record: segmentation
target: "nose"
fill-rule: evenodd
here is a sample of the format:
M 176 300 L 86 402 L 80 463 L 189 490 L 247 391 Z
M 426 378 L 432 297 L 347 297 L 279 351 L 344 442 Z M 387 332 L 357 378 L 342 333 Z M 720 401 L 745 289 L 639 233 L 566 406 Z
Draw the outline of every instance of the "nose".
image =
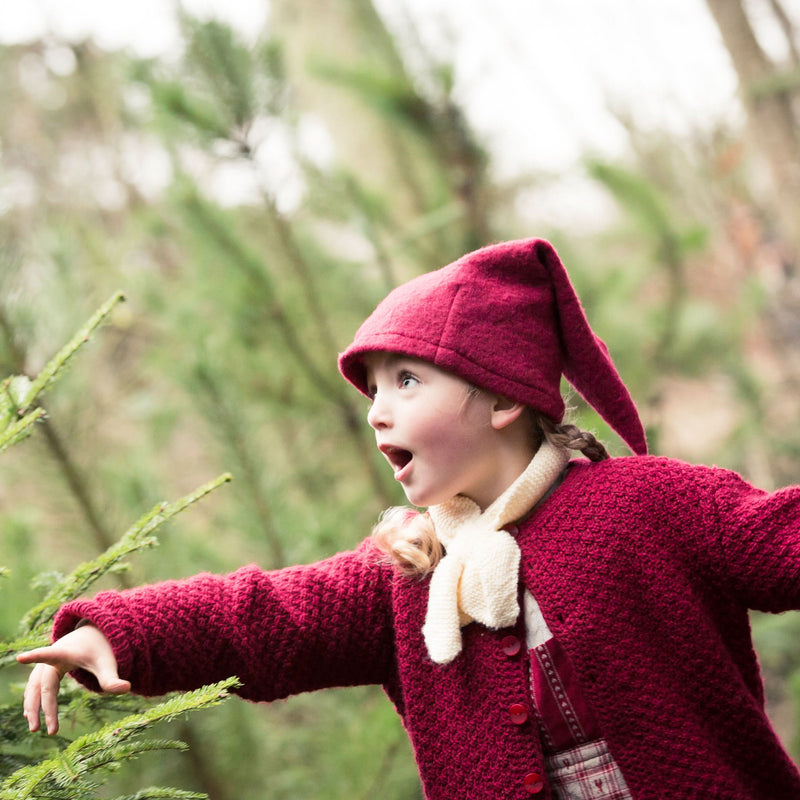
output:
M 391 423 L 389 405 L 387 401 L 381 399 L 380 393 L 376 393 L 373 400 L 367 415 L 367 422 L 375 430 L 387 428 Z

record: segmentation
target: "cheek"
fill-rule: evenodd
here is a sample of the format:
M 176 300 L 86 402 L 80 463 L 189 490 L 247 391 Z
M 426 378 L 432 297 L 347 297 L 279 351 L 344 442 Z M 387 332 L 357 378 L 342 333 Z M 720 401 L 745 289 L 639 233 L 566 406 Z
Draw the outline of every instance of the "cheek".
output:
M 469 399 L 459 415 L 457 423 L 463 436 L 479 440 L 484 438 L 492 432 L 492 401 L 483 395 Z
M 468 463 L 487 447 L 488 443 L 487 435 L 491 432 L 491 428 L 460 417 L 452 419 L 445 424 L 430 430 L 431 443 L 436 445 L 443 457 L 451 461 L 457 461 L 462 458 Z
M 423 419 L 418 418 L 414 427 L 413 438 L 415 449 L 424 450 L 429 458 L 442 459 L 448 459 L 454 451 L 462 449 L 462 444 L 465 438 L 460 430 L 459 421 L 447 415 L 433 414 Z

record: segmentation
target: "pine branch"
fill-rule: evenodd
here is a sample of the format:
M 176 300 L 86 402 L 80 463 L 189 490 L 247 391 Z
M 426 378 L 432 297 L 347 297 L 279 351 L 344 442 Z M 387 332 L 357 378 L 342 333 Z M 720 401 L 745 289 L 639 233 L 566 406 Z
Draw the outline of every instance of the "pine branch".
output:
M 51 737 L 30 737 L 27 721 L 21 712 L 21 687 L 19 688 L 20 700 L 0 706 L 0 740 L 2 747 L 0 754 L 0 781 L 25 766 L 32 764 L 60 747 L 65 747 L 69 742 L 59 735 Z
M 74 721 L 87 720 L 98 724 L 107 719 L 109 713 L 124 715 L 135 714 L 141 712 L 143 700 L 141 696 L 131 693 L 117 695 L 111 694 L 90 692 L 71 678 L 62 681 L 58 699 L 61 716 Z
M 0 411 L 0 428 L 4 428 L 0 434 L 0 452 L 5 451 L 9 447 L 21 441 L 31 433 L 34 423 L 45 415 L 45 411 L 41 408 L 37 408 L 24 416 L 18 421 L 11 423 L 11 415 L 5 416 L 4 411 Z
M 34 407 L 35 402 L 53 383 L 75 354 L 89 339 L 94 330 L 104 321 L 111 311 L 125 297 L 121 292 L 117 292 L 102 305 L 64 347 L 48 362 L 36 378 L 31 381 L 27 376 L 21 375 L 10 376 L 3 382 L 0 394 L 0 453 L 29 435 L 35 422 L 45 416 L 44 409 Z
M 47 364 L 31 383 L 25 395 L 19 398 L 18 413 L 25 413 L 32 408 L 34 401 L 50 387 L 56 378 L 80 348 L 87 342 L 94 331 L 106 318 L 117 304 L 124 300 L 124 293 L 116 292 L 102 305 L 73 337 Z
M 182 790 L 159 787 L 149 787 L 140 791 L 133 795 L 119 796 L 111 800 L 157 800 L 161 798 L 165 798 L 165 800 L 202 800 L 208 796 L 204 794 Z
M 121 562 L 132 554 L 156 546 L 157 540 L 152 534 L 161 525 L 226 482 L 231 480 L 230 474 L 225 473 L 175 502 L 171 503 L 164 502 L 159 504 L 137 521 L 120 539 L 97 558 L 79 565 L 71 574 L 57 582 L 44 599 L 27 613 L 20 623 L 20 637 L 13 642 L 0 644 L 0 666 L 21 650 L 40 645 L 46 640 L 46 630 L 61 605 L 84 594 L 89 587 L 104 575 L 121 567 Z
M 192 709 L 214 705 L 224 698 L 236 680 L 196 693 L 174 697 L 152 709 L 141 712 L 141 698 L 90 695 L 65 682 L 60 695 L 64 715 L 99 720 L 109 714 L 129 713 L 133 715 L 71 742 L 61 736 L 30 737 L 18 704 L 0 706 L 0 741 L 4 742 L 0 759 L 0 799 L 33 797 L 49 800 L 96 800 L 101 785 L 92 775 L 117 770 L 122 762 L 148 752 L 187 749 L 186 743 L 171 739 L 154 739 L 141 735 L 152 725 Z M 66 577 L 47 575 L 47 585 L 52 586 L 43 600 L 27 614 L 20 624 L 20 635 L 11 643 L 0 643 L 0 668 L 14 661 L 15 653 L 47 643 L 51 621 L 61 604 L 82 594 L 103 575 L 123 569 L 128 556 L 158 544 L 152 533 L 162 524 L 231 478 L 227 473 L 174 503 L 163 502 L 144 515 L 116 542 L 95 559 L 80 566 Z M 46 410 L 37 403 L 40 396 L 49 389 L 75 355 L 124 295 L 116 293 L 95 313 L 33 380 L 24 375 L 12 375 L 0 385 L 0 453 L 30 434 L 36 421 L 46 418 Z M 149 787 L 130 798 L 201 798 L 206 796 L 171 788 Z M 0 578 L 8 571 L 0 566 Z
M 22 768 L 13 774 L 0 785 L 0 800 L 25 800 L 30 797 L 39 800 L 55 800 L 64 797 L 74 800 L 93 800 L 97 786 L 92 777 L 96 772 L 107 772 L 117 769 L 121 762 L 155 750 L 185 749 L 185 744 L 172 740 L 145 740 L 137 738 L 154 724 L 169 721 L 190 711 L 215 706 L 230 696 L 230 690 L 239 685 L 238 679 L 232 678 L 194 691 L 170 697 L 157 705 L 142 712 L 108 724 L 100 729 L 81 736 L 55 755 L 36 764 Z M 134 797 L 205 797 L 166 789 L 155 788 L 144 790 Z

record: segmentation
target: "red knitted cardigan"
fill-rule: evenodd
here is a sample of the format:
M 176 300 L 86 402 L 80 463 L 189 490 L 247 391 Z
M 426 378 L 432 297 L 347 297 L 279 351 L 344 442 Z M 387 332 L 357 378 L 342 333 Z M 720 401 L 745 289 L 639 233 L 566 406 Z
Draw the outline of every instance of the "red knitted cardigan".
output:
M 764 697 L 748 621 L 748 607 L 773 612 L 800 608 L 800 486 L 765 494 L 728 471 L 650 457 L 630 457 L 595 463 L 574 461 L 561 485 L 520 527 L 521 579 L 537 598 L 548 625 L 567 652 L 635 799 L 798 800 L 800 775 L 780 745 L 764 713 Z M 543 754 L 530 723 L 514 724 L 508 707 L 528 701 L 524 653 L 507 646 L 509 635 L 525 636 L 521 628 L 492 631 L 474 623 L 464 629 L 464 650 L 450 665 L 436 665 L 428 659 L 421 634 L 429 581 L 404 577 L 380 561 L 369 540 L 355 550 L 312 565 L 265 573 L 252 565 L 226 576 L 205 575 L 72 602 L 59 611 L 53 635 L 62 636 L 83 616 L 95 622 L 113 644 L 121 676 L 131 680 L 135 691 L 149 695 L 190 688 L 235 674 L 243 680 L 242 697 L 263 702 L 322 687 L 381 683 L 396 706 L 411 740 L 428 800 L 529 798 L 526 775 L 543 772 Z M 92 676 L 76 673 L 90 687 Z M 546 783 L 539 797 L 551 797 Z

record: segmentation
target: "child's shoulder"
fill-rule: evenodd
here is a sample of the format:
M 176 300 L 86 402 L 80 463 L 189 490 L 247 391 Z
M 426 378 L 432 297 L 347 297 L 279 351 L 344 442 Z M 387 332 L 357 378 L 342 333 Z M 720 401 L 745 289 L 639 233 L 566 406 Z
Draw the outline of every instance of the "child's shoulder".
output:
M 695 464 L 674 458 L 652 455 L 631 455 L 614 457 L 598 462 L 593 462 L 583 458 L 577 458 L 570 461 L 570 470 L 582 472 L 584 478 L 604 479 L 611 475 L 627 475 L 637 478 L 647 478 L 662 475 L 684 475 L 703 478 L 733 474 L 730 470 L 714 466 Z
M 746 490 L 753 488 L 737 473 L 721 467 L 690 463 L 679 459 L 650 455 L 614 457 L 600 462 L 591 462 L 585 459 L 572 459 L 565 485 L 572 485 L 577 491 L 606 494 L 610 497 L 621 494 L 631 494 L 635 496 L 669 494 L 673 496 L 685 496 L 712 494 L 725 487 Z
M 567 474 L 544 512 L 541 522 L 557 529 L 596 531 L 606 537 L 617 531 L 620 542 L 630 543 L 632 532 L 638 531 L 645 540 L 653 542 L 668 538 L 678 529 L 688 537 L 691 531 L 700 532 L 714 528 L 722 516 L 753 501 L 759 502 L 767 493 L 753 487 L 734 472 L 714 466 L 699 465 L 660 456 L 633 456 L 612 458 L 598 463 L 578 458 L 571 462 Z

